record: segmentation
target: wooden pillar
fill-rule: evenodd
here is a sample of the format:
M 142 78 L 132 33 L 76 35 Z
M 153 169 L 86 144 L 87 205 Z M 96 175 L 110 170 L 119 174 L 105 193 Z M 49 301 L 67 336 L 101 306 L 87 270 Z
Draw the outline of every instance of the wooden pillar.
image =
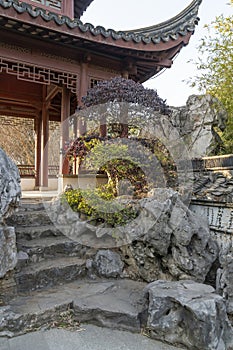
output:
M 128 104 L 123 102 L 121 106 L 120 117 L 120 124 L 121 128 L 120 135 L 121 138 L 128 138 Z
M 59 173 L 63 175 L 65 175 L 69 174 L 69 163 L 65 156 L 66 156 L 65 151 L 66 147 L 66 143 L 69 142 L 69 123 L 68 118 L 70 115 L 70 93 L 68 89 L 64 86 L 62 90 L 62 96 L 61 117 L 61 129 L 60 146 L 61 150 L 60 165 L 60 169 Z
M 43 88 L 43 99 L 41 117 L 42 121 L 41 144 L 42 147 L 41 152 L 41 184 L 40 190 L 44 190 L 48 189 L 48 152 L 49 132 L 49 115 L 47 106 L 46 101 L 46 94 L 47 88 L 45 85 Z
M 88 88 L 88 64 L 87 62 L 83 62 L 81 63 L 81 67 L 80 82 L 78 92 L 78 102 L 79 106 L 82 106 L 82 97 L 86 95 Z M 79 118 L 77 128 L 77 133 L 78 137 L 86 133 L 86 121 Z M 91 58 L 86 59 L 89 61 L 90 59 Z
M 78 119 L 77 126 L 77 136 L 79 137 L 85 134 L 87 129 L 86 121 L 82 119 Z
M 74 19 L 74 1 L 64 1 L 60 2 L 62 3 L 62 14 L 63 14 L 68 17 L 72 19 Z
M 73 124 L 73 136 L 75 140 L 77 137 L 77 130 L 78 124 L 77 123 L 77 119 L 78 118 L 74 117 Z
M 106 107 L 107 106 L 103 105 L 102 106 L 101 105 L 99 109 L 101 116 L 100 121 L 100 125 L 99 129 L 100 137 L 104 137 L 103 138 L 107 136 L 107 129 L 106 112 Z
M 121 129 L 120 138 L 128 138 L 128 124 L 121 124 Z
M 35 141 L 35 189 L 37 189 L 40 187 L 41 183 L 41 173 L 40 169 L 41 161 L 41 137 L 42 121 L 41 114 L 38 114 L 34 120 Z
M 105 118 L 101 120 L 100 125 L 99 132 L 100 130 L 100 137 L 104 137 L 102 138 L 106 137 L 107 133 L 107 129 L 106 118 Z

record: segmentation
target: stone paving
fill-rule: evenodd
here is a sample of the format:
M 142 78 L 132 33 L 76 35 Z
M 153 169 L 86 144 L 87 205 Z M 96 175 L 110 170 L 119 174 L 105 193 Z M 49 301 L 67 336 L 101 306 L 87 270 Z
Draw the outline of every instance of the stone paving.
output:
M 108 329 L 90 325 L 82 324 L 79 331 L 69 331 L 62 329 L 54 329 L 47 331 L 40 331 L 13 338 L 12 339 L 0 338 L 0 349 L 3 350 L 144 350 L 179 350 L 178 348 L 158 342 L 140 334 L 135 334 L 128 332 Z
M 5 307 L 0 307 L 0 336 L 9 336 L 20 335 L 37 329 L 55 321 L 59 322 L 61 313 L 71 309 L 76 319 L 81 322 L 89 322 L 100 326 L 136 332 L 140 332 L 140 310 L 142 290 L 145 288 L 145 283 L 130 281 L 132 280 L 99 280 L 95 281 L 85 280 L 79 280 L 79 281 L 39 291 L 31 292 L 27 295 L 19 296 L 14 299 Z
M 18 213 L 10 218 L 8 223 L 16 227 L 18 254 L 18 261 L 14 277 L 15 285 L 17 292 L 0 305 L 0 350 L 23 350 L 84 349 L 118 349 L 126 350 L 137 349 L 176 349 L 164 344 L 167 343 L 186 346 L 190 349 L 202 350 L 231 350 L 232 329 L 226 315 L 225 305 L 221 297 L 213 294 L 214 290 L 207 293 L 200 291 L 200 286 L 191 281 L 192 285 L 187 292 L 187 283 L 176 282 L 170 282 L 172 295 L 162 292 L 157 296 L 158 289 L 155 285 L 126 279 L 112 279 L 116 275 L 108 274 L 111 264 L 109 254 L 117 254 L 109 251 L 96 251 L 90 248 L 85 248 L 80 244 L 57 232 L 41 200 L 31 199 L 25 199 Z M 165 343 L 160 343 L 139 334 L 150 328 L 150 336 Z M 91 268 L 82 258 L 87 255 L 89 259 L 94 253 L 95 257 Z M 105 253 L 103 262 L 108 262 L 98 266 L 96 259 L 100 254 Z M 96 328 L 89 325 L 80 329 L 79 322 L 107 328 Z M 160 288 L 163 283 L 166 291 L 168 282 L 164 281 L 158 281 Z M 198 326 L 193 320 L 192 314 L 197 314 Z M 210 307 L 209 299 L 214 309 L 214 313 Z M 98 269 L 97 273 L 93 271 L 93 266 Z M 56 328 L 61 325 L 63 330 Z M 200 285 L 204 288 L 209 288 L 205 285 Z M 105 273 L 101 272 L 103 266 Z M 146 339 L 148 343 L 144 344 Z

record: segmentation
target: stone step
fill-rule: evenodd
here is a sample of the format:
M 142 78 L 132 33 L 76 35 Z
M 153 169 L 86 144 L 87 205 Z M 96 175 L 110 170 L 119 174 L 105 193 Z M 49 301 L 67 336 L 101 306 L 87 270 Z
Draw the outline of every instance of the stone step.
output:
M 53 286 L 77 280 L 86 275 L 86 265 L 85 260 L 75 257 L 67 257 L 63 258 L 60 258 L 45 260 L 38 262 L 38 263 L 23 267 L 20 272 L 16 272 L 15 277 L 18 293 L 26 293 L 35 290 Z
M 21 211 L 17 212 L 13 215 L 7 220 L 7 224 L 11 226 L 23 226 L 25 227 L 38 226 L 42 225 L 51 224 L 51 221 L 49 216 L 46 210 L 42 210 L 26 211 Z
M 85 247 L 78 243 L 64 236 L 53 237 L 43 237 L 31 240 L 18 239 L 17 244 L 19 259 L 20 261 L 20 255 L 25 258 L 27 264 L 32 263 L 36 263 L 43 260 L 58 257 L 77 256 L 81 258 L 85 256 L 87 251 L 87 247 Z M 27 253 L 22 255 L 21 252 Z
M 51 202 L 49 201 L 36 200 L 32 199 L 33 200 L 27 199 L 22 199 L 20 202 L 19 209 L 18 207 L 18 212 L 20 212 L 31 211 L 29 212 L 43 210 L 49 205 L 51 205 Z
M 27 215 L 36 212 L 45 212 L 51 208 L 52 204 L 52 202 L 48 201 L 47 202 L 39 201 L 34 201 L 28 200 L 26 201 L 21 199 L 20 203 L 17 209 L 14 213 L 10 218 L 7 218 L 7 222 L 13 218 L 17 218 L 17 216 L 24 215 L 24 214 Z
M 49 327 L 53 324 L 62 322 L 64 327 L 65 317 L 67 312 L 70 325 L 70 319 L 82 322 L 86 322 L 105 327 L 121 330 L 127 330 L 135 332 L 140 332 L 141 327 L 140 318 L 142 292 L 145 286 L 145 283 L 128 280 L 97 280 L 93 281 L 84 279 L 61 286 L 41 291 L 35 291 L 26 296 L 19 296 L 11 301 L 9 305 L 5 307 L 0 307 L 0 336 L 6 336 L 10 337 L 40 329 L 42 327 Z
M 47 330 L 42 330 L 33 332 L 9 339 L 5 337 L 0 337 L 0 349 L 4 350 L 82 350 L 140 350 L 144 349 L 149 350 L 181 350 L 183 349 L 162 343 L 150 338 L 144 334 L 128 332 L 126 331 L 114 330 L 89 324 L 80 324 L 80 327 L 76 326 L 73 331 L 69 327 L 61 329 L 61 327 Z
M 17 240 L 24 239 L 30 240 L 44 237 L 57 236 L 61 236 L 63 231 L 64 232 L 70 228 L 68 227 L 62 226 L 60 225 L 59 227 L 51 224 L 49 225 L 44 225 L 28 227 L 24 226 L 16 226 L 15 230 L 17 238 Z

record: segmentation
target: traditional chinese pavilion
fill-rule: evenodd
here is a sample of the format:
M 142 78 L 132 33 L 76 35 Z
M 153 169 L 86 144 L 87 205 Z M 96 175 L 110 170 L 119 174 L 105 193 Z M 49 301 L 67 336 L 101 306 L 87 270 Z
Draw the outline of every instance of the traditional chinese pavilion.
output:
M 174 57 L 188 44 L 198 22 L 198 10 L 201 0 L 193 0 L 189 6 L 176 16 L 165 22 L 148 27 L 134 30 L 124 31 L 107 30 L 100 26 L 95 27 L 90 24 L 83 24 L 80 18 L 93 0 L 25 0 L 25 2 L 14 0 L 0 0 L 0 115 L 5 117 L 12 116 L 19 118 L 30 118 L 33 122 L 35 133 L 35 188 L 48 189 L 48 157 L 49 121 L 64 122 L 80 103 L 88 88 L 100 80 L 109 79 L 115 76 L 122 76 L 142 83 L 158 73 L 165 68 L 171 68 Z M 63 148 L 67 135 L 67 130 L 63 127 L 61 131 L 61 148 Z M 63 174 L 67 171 L 64 167 L 60 166 L 59 174 Z M 79 130 L 83 126 L 78 124 Z

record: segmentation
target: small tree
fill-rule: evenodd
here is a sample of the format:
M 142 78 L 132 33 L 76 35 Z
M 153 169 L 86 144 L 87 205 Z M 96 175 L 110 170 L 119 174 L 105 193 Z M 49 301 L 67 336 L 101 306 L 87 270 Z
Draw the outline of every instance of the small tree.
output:
M 225 108 L 229 115 L 227 127 L 221 136 L 224 141 L 224 146 L 223 151 L 226 153 L 233 153 L 233 81 L 232 77 L 233 67 L 233 16 L 224 17 L 223 15 L 217 17 L 210 25 L 206 25 L 207 35 L 202 39 L 198 49 L 200 54 L 197 62 L 194 62 L 199 70 L 199 74 L 191 79 L 191 86 L 198 86 L 200 90 L 210 94 L 218 99 Z M 233 6 L 233 0 L 230 0 L 230 6 Z
M 117 195 L 119 191 L 118 185 L 120 180 L 129 180 L 137 193 L 143 193 L 148 189 L 148 185 L 145 172 L 149 178 L 153 171 L 155 172 L 159 162 L 152 161 L 153 167 L 148 166 L 148 161 L 153 158 L 156 150 L 156 155 L 160 154 L 158 147 L 159 143 L 154 140 L 147 139 L 140 134 L 143 128 L 148 122 L 147 118 L 153 115 L 153 119 L 157 115 L 169 115 L 170 111 L 164 100 L 160 98 L 155 90 L 145 88 L 139 83 L 119 77 L 106 81 L 101 81 L 93 88 L 88 90 L 87 95 L 82 99 L 83 107 L 80 113 L 85 117 L 87 113 L 91 119 L 96 119 L 100 122 L 108 124 L 108 134 L 103 135 L 96 133 L 96 128 L 93 135 L 87 134 L 79 138 L 72 143 L 68 153 L 70 156 L 74 155 L 78 156 L 81 161 L 85 159 L 85 167 L 103 170 L 107 173 L 110 182 L 114 187 Z M 118 135 L 116 132 L 115 137 L 119 137 L 119 142 L 111 143 L 114 127 L 118 123 Z M 148 148 L 147 154 L 143 153 L 142 148 Z M 134 125 L 129 125 L 132 120 Z M 134 135 L 138 133 L 137 138 Z M 126 142 L 122 141 L 126 138 Z M 161 175 L 158 184 L 161 179 Z
M 110 102 L 125 102 L 129 103 L 138 104 L 142 106 L 151 108 L 153 111 L 157 111 L 162 114 L 169 114 L 169 109 L 165 101 L 158 96 L 157 91 L 152 89 L 144 88 L 142 84 L 137 83 L 130 79 L 125 79 L 120 77 L 116 77 L 110 80 L 101 81 L 94 87 L 88 90 L 86 96 L 81 99 L 85 107 L 88 107 L 103 104 Z

